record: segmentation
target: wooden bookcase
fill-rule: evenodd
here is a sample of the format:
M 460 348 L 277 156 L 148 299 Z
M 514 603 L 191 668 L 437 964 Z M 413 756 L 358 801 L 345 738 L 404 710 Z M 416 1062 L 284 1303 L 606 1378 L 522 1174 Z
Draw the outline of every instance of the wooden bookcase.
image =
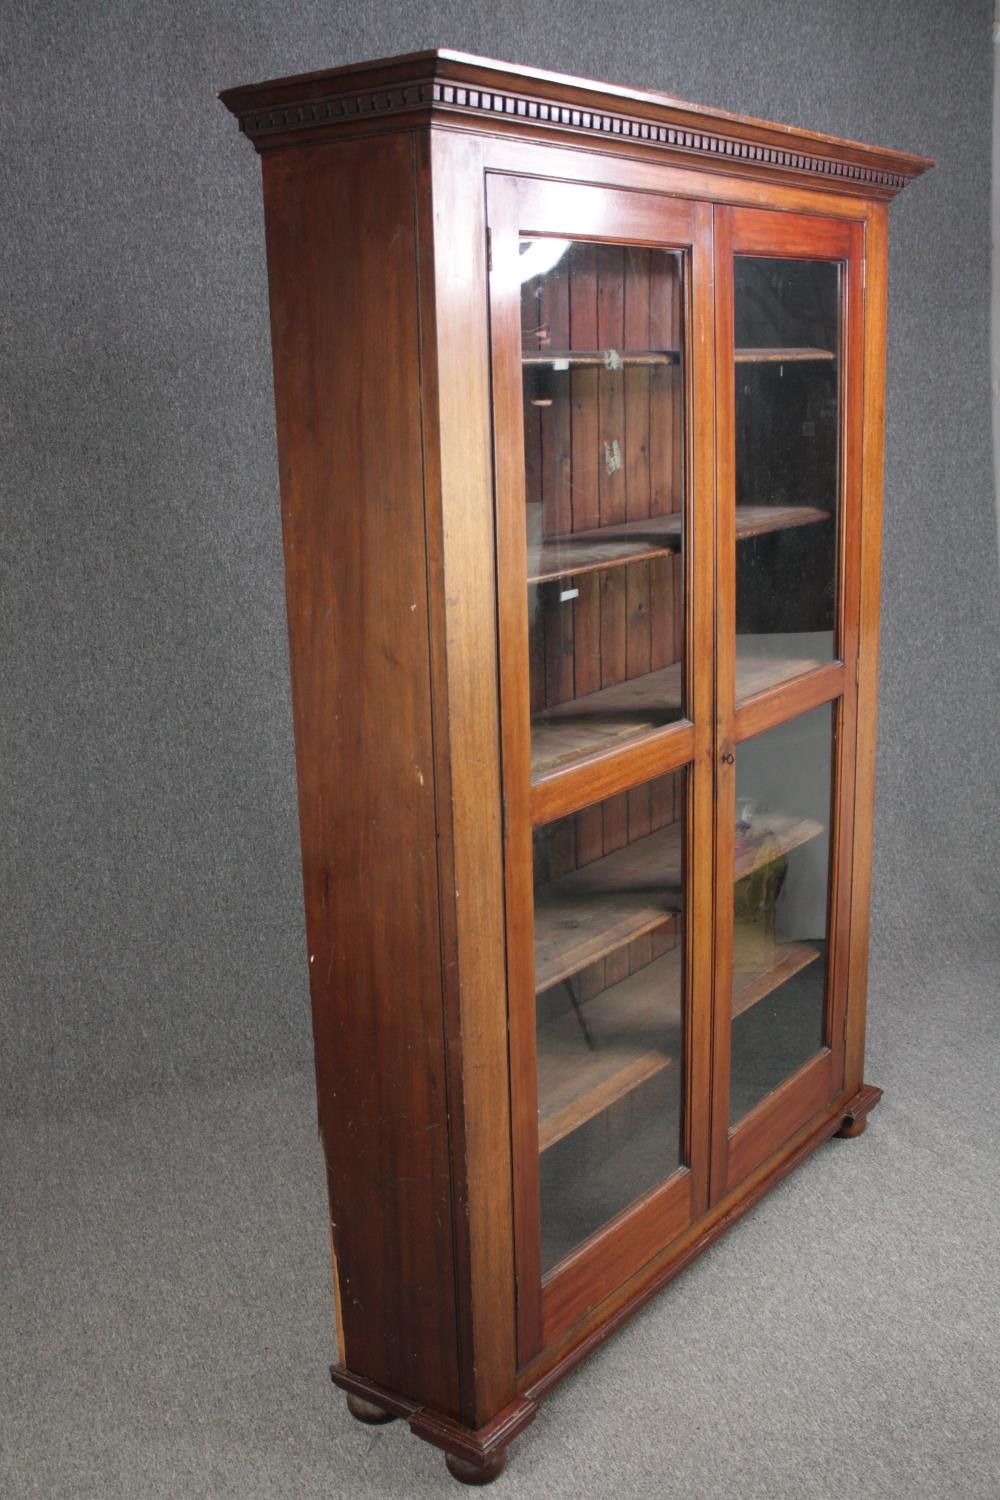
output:
M 301 833 L 320 1124 L 328 1172 L 339 1356 L 331 1374 L 361 1421 L 405 1417 L 467 1483 L 490 1480 L 546 1391 L 798 1162 L 832 1135 L 859 1135 L 880 1092 L 863 1081 L 878 621 L 887 202 L 929 161 L 594 83 L 438 50 L 231 90 L 221 96 L 262 156 Z

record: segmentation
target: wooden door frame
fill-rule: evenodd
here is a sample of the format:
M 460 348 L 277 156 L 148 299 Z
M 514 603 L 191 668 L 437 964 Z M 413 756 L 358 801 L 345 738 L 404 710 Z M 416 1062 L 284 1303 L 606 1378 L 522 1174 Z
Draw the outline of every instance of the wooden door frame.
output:
M 844 1086 L 854 820 L 860 594 L 864 327 L 864 224 L 768 208 L 715 207 L 716 290 L 717 592 L 716 689 L 717 755 L 714 1024 L 711 1201 L 716 1203 L 830 1104 Z M 836 260 L 844 264 L 840 302 L 842 349 L 839 425 L 841 459 L 838 497 L 837 656 L 834 661 L 740 703 L 735 703 L 735 495 L 734 258 L 738 253 L 790 259 Z M 737 744 L 825 703 L 832 704 L 831 823 L 828 899 L 828 951 L 825 1035 L 829 1043 L 755 1107 L 732 1131 L 729 1127 L 733 918 L 733 814 Z
M 708 1203 L 712 866 L 712 713 L 714 569 L 713 259 L 711 205 L 666 195 L 558 180 L 487 173 L 487 223 L 490 240 L 490 308 L 503 790 L 506 811 L 505 878 L 507 913 L 508 1003 L 514 1180 L 514 1220 L 519 1364 L 524 1365 L 692 1223 Z M 518 240 L 524 234 L 678 249 L 685 255 L 686 372 L 685 401 L 685 660 L 688 718 L 640 745 L 600 757 L 533 789 L 531 784 L 527 630 L 525 604 L 525 510 L 519 285 L 514 279 Z M 684 1141 L 687 1164 L 580 1245 L 544 1279 L 541 1275 L 531 828 L 661 775 L 683 764 L 688 765 L 685 845 L 689 912 L 704 912 L 701 922 L 685 921 L 685 1056 Z

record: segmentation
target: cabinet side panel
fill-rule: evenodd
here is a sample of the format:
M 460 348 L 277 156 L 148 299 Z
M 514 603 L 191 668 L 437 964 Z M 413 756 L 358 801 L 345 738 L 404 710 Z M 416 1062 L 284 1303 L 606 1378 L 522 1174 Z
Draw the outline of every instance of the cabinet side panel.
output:
M 861 576 L 858 645 L 858 696 L 855 803 L 849 996 L 846 1023 L 845 1091 L 854 1093 L 863 1082 L 868 976 L 876 750 L 883 489 L 888 214 L 884 206 L 874 205 L 866 230 L 866 276 L 864 365 L 863 466 L 861 524 Z
M 264 176 L 277 420 L 305 903 L 321 1132 L 326 1156 L 346 1367 L 385 1388 L 448 1414 L 458 1414 L 455 1298 L 441 964 L 421 421 L 413 137 L 399 134 L 265 155 Z

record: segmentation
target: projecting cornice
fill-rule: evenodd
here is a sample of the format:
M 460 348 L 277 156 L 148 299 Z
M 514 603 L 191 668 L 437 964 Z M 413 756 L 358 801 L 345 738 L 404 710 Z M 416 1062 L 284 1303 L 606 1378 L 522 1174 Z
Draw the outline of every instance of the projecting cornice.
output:
M 884 149 L 694 105 L 679 100 L 441 50 L 437 50 L 227 90 L 219 96 L 259 151 L 390 123 L 439 123 L 553 139 L 590 140 L 596 148 L 636 154 L 654 153 L 723 170 L 760 172 L 881 198 L 891 197 L 933 164 L 928 158 Z

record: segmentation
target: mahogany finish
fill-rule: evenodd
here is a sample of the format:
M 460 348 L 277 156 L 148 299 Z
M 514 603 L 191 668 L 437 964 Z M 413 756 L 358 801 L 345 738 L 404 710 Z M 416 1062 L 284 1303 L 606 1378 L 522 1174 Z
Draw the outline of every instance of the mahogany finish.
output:
M 413 266 L 416 258 L 414 145 L 407 134 L 316 151 L 276 153 L 265 158 L 264 184 L 309 971 L 312 990 L 320 1127 L 326 1155 L 344 1349 L 381 1386 L 405 1390 L 413 1353 L 398 1337 L 404 1325 L 426 1350 L 422 1380 L 432 1406 L 459 1413 L 453 1229 L 443 1217 L 412 1240 L 399 1236 L 398 1225 L 421 1218 L 427 1201 L 450 1201 L 452 1171 L 443 1119 L 448 1111 L 446 1041 L 443 1025 L 432 678 L 421 446 L 420 322 Z M 337 318 L 315 316 L 315 308 L 336 302 Z M 386 414 L 391 414 L 395 442 L 382 440 Z M 366 739 L 381 746 L 377 760 L 365 748 Z M 363 252 L 372 241 L 383 246 L 377 257 Z M 374 327 L 367 311 L 378 305 L 382 315 Z
M 824 1140 L 861 1135 L 881 1091 L 863 1083 L 877 677 L 887 201 L 930 161 L 597 83 L 438 50 L 235 89 L 220 96 L 262 155 L 302 858 L 320 1126 L 327 1168 L 339 1356 L 331 1374 L 359 1422 L 406 1420 L 464 1484 L 490 1483 L 545 1392 Z M 782 381 L 792 392 L 821 379 L 838 391 L 836 496 L 776 480 L 768 494 L 747 493 L 739 472 L 737 383 Z M 552 1253 L 542 1250 L 553 1181 L 564 1188 L 600 1139 L 626 1163 L 666 1097 L 679 1099 L 679 1135 L 651 1186 Z M 810 625 L 737 651 L 737 570 L 809 553 L 835 536 L 832 656 Z M 737 258 L 839 265 L 838 339 L 737 336 Z M 735 827 L 738 762 L 769 734 L 823 710 L 832 723 L 830 797 L 817 814 L 774 806 Z M 822 1036 L 731 1126 L 735 1036 L 793 1033 L 809 986 L 822 983 Z M 795 933 L 735 932 L 734 892 L 759 892 L 743 906 L 767 913 L 764 893 L 826 860 L 826 914 Z M 573 242 L 557 274 L 523 272 L 522 243 Z M 775 596 L 807 588 L 796 566 Z
M 450 1453 L 446 1453 L 446 1466 L 454 1478 L 467 1485 L 486 1485 L 499 1476 L 506 1464 L 506 1450 L 502 1450 L 485 1464 L 481 1465 L 461 1459 Z
M 349 1412 L 355 1419 L 366 1425 L 384 1425 L 397 1420 L 397 1415 L 378 1406 L 356 1395 L 348 1394 L 346 1400 L 346 1405 Z

